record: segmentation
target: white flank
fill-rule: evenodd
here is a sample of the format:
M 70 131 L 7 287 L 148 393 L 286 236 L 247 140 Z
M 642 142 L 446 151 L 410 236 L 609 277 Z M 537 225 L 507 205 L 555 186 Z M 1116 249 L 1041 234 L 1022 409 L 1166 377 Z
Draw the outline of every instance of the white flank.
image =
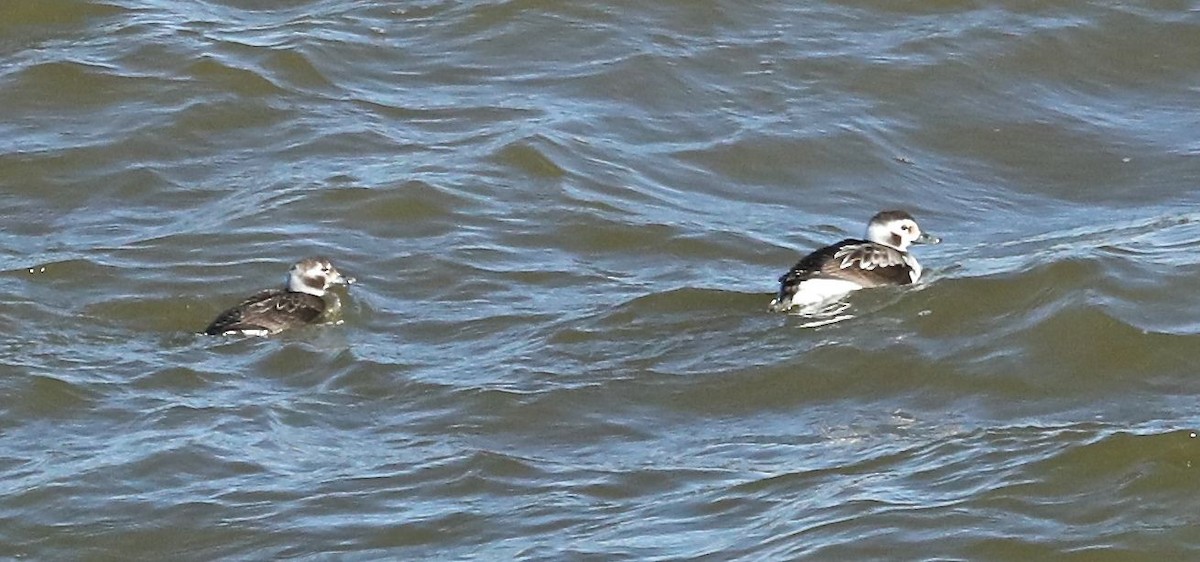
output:
M 246 329 L 244 330 L 235 330 L 223 332 L 222 335 L 230 336 L 234 335 L 249 336 L 264 337 L 270 335 L 270 331 L 263 329 Z
M 905 263 L 909 266 L 911 283 L 916 283 L 922 274 L 922 267 L 915 258 L 911 254 L 905 253 L 904 258 Z
M 851 292 L 863 287 L 857 283 L 839 279 L 816 278 L 804 281 L 799 284 L 797 291 L 791 298 L 789 308 L 799 307 L 803 310 L 826 304 Z

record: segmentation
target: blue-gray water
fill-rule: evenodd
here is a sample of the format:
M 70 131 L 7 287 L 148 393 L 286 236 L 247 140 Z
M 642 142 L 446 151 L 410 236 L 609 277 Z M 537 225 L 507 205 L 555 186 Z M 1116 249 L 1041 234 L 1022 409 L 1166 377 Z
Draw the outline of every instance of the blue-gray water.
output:
M 698 1 L 628 2 L 477 1 L 363 2 L 333 1 L 11 0 L 0 4 L 0 350 L 0 557 L 37 560 L 381 559 L 400 560 L 1187 560 L 1200 553 L 1200 442 L 1192 433 L 1200 424 L 1200 6 L 1197 2 Z M 820 327 L 766 310 L 777 279 L 803 252 L 860 232 L 876 210 L 906 208 L 945 243 L 916 249 L 929 274 L 920 287 L 854 294 L 849 319 Z M 345 296 L 344 322 L 260 339 L 197 336 L 214 314 L 254 290 L 280 284 L 292 260 L 322 253 L 359 281 Z

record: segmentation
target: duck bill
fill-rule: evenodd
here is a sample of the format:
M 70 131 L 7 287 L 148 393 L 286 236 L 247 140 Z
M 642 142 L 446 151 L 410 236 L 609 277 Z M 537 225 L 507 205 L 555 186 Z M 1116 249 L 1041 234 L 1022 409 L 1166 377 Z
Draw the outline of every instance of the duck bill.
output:
M 941 242 L 941 238 L 924 233 L 922 233 L 920 237 L 919 237 L 912 242 L 915 244 L 938 244 Z

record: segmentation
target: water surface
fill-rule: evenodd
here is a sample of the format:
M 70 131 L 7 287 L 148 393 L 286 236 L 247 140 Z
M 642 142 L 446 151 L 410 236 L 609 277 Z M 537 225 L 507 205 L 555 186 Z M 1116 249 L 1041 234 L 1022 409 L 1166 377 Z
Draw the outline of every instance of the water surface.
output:
M 20 559 L 1027 560 L 1184 560 L 1200 547 L 1196 489 L 1200 242 L 1200 155 L 1195 108 L 1200 104 L 1200 7 L 1195 3 L 762 2 L 332 2 L 50 0 L 0 5 L 0 200 L 8 217 L 0 233 L 0 345 L 0 556 Z M 849 298 L 849 319 L 814 328 L 806 318 L 766 313 L 776 278 L 806 251 L 861 232 L 872 213 L 894 207 L 908 210 L 945 243 L 916 250 L 929 275 L 917 288 L 861 292 Z M 211 338 L 197 334 L 217 312 L 252 291 L 280 283 L 293 260 L 323 253 L 360 281 L 345 296 L 344 322 L 265 338 Z

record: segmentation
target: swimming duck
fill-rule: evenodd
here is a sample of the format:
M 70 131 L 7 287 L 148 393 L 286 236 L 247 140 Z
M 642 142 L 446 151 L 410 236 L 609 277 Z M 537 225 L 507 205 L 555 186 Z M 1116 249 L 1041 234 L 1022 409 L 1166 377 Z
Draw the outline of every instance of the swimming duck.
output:
M 209 335 L 271 335 L 287 329 L 316 322 L 328 311 L 337 306 L 336 295 L 330 294 L 330 301 L 326 300 L 327 289 L 336 284 L 347 285 L 355 280 L 344 276 L 325 258 L 315 257 L 301 260 L 290 268 L 285 289 L 265 289 L 218 315 L 203 332 Z
M 779 278 L 780 287 L 777 297 L 770 303 L 770 310 L 780 312 L 799 307 L 804 311 L 810 311 L 858 289 L 889 285 L 905 285 L 914 283 L 921 277 L 922 267 L 908 249 L 911 244 L 937 244 L 941 240 L 923 232 L 913 217 L 905 211 L 893 210 L 877 213 L 869 222 L 865 239 L 846 239 L 813 252 L 803 258 L 785 274 Z

